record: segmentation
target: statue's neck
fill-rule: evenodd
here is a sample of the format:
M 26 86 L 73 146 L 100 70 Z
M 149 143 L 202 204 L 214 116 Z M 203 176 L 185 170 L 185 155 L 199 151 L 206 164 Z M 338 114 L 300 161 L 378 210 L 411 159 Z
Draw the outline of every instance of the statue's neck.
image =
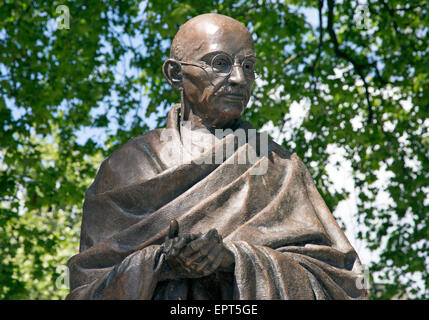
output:
M 219 118 L 213 119 L 205 118 L 199 115 L 194 113 L 189 105 L 184 106 L 184 101 L 182 101 L 180 114 L 180 121 L 181 125 L 186 125 L 187 128 L 191 130 L 199 130 L 204 129 L 209 131 L 214 135 L 216 129 L 231 129 L 235 130 L 240 122 L 241 122 L 241 118 L 237 119 L 227 119 L 229 120 Z

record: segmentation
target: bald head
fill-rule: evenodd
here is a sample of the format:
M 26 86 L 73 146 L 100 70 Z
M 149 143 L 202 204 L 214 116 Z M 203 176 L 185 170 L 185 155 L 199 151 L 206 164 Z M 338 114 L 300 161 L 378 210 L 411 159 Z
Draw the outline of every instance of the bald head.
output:
M 224 51 L 226 46 L 231 56 L 240 51 L 245 50 L 247 54 L 254 54 L 253 40 L 251 34 L 243 24 L 236 20 L 230 17 L 214 13 L 200 15 L 189 20 L 180 28 L 173 41 L 170 54 L 170 57 L 177 60 L 188 61 L 197 60 L 208 53 L 216 51 Z
M 251 91 L 254 81 L 254 66 L 256 62 L 252 36 L 245 26 L 236 20 L 226 16 L 217 14 L 204 14 L 191 19 L 183 25 L 174 38 L 171 49 L 170 56 L 163 64 L 163 73 L 168 82 L 176 89 L 181 91 L 183 112 L 181 112 L 182 120 L 190 121 L 195 128 L 203 127 L 208 128 L 229 128 L 239 119 L 251 96 Z

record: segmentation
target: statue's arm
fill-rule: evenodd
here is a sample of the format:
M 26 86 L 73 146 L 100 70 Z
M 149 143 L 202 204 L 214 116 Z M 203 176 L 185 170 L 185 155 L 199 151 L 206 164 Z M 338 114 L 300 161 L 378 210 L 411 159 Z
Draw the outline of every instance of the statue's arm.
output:
M 151 299 L 160 277 L 161 268 L 163 263 L 162 255 L 163 253 L 162 246 L 158 245 L 152 245 L 132 253 L 119 263 L 107 269 L 102 267 L 92 267 L 90 268 L 85 266 L 85 256 L 79 257 L 79 255 L 73 258 L 69 263 L 72 290 L 66 299 L 71 300 L 96 300 Z M 77 287 L 76 283 L 81 283 Z
M 223 245 L 216 240 L 217 233 L 213 230 L 203 235 L 184 235 L 166 239 L 165 243 L 161 245 L 152 245 L 134 252 L 117 264 L 107 270 L 101 267 L 85 267 L 88 252 L 83 252 L 72 259 L 69 263 L 72 278 L 72 282 L 84 284 L 73 288 L 67 299 L 97 300 L 102 299 L 114 300 L 129 299 L 151 299 L 158 282 L 187 278 L 197 278 L 207 276 L 216 270 L 222 261 Z

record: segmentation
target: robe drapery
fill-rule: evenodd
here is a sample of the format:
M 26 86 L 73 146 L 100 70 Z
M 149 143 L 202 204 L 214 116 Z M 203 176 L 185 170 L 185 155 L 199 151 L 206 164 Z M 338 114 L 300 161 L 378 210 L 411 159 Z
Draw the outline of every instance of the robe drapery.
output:
M 270 140 L 267 154 L 260 156 L 256 162 L 237 163 L 237 158 L 254 146 L 248 141 L 239 145 L 232 133 L 216 141 L 216 146 L 200 155 L 200 157 L 212 157 L 216 149 L 233 145 L 233 155 L 224 154 L 222 161 L 199 161 L 183 142 L 180 115 L 180 105 L 175 105 L 169 113 L 166 128 L 153 130 L 126 143 L 103 162 L 95 179 L 85 195 L 79 253 L 69 260 L 71 290 L 68 299 L 367 299 L 367 291 L 359 287 L 362 277 L 362 267 L 357 255 L 319 194 L 307 169 L 300 158 Z M 168 232 L 169 222 L 176 218 L 180 227 L 180 234 L 203 233 L 215 227 L 235 259 L 234 272 L 216 272 L 206 277 L 193 279 L 161 280 L 162 266 L 165 262 L 162 245 Z M 236 128 L 248 132 L 251 127 L 249 123 L 237 121 Z M 179 155 L 191 153 L 192 161 L 184 161 Z M 265 174 L 254 174 L 258 166 L 267 168 Z

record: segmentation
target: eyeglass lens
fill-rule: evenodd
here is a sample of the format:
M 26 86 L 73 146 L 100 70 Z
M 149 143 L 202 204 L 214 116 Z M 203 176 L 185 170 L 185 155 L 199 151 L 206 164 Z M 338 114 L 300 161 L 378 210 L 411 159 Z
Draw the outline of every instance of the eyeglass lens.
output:
M 231 58 L 224 54 L 218 54 L 213 58 L 211 62 L 211 66 L 214 72 L 221 76 L 228 76 L 231 72 L 232 68 L 234 64 Z M 250 58 L 246 58 L 242 61 L 241 66 L 246 77 L 253 79 L 258 76 L 258 66 L 256 61 Z

